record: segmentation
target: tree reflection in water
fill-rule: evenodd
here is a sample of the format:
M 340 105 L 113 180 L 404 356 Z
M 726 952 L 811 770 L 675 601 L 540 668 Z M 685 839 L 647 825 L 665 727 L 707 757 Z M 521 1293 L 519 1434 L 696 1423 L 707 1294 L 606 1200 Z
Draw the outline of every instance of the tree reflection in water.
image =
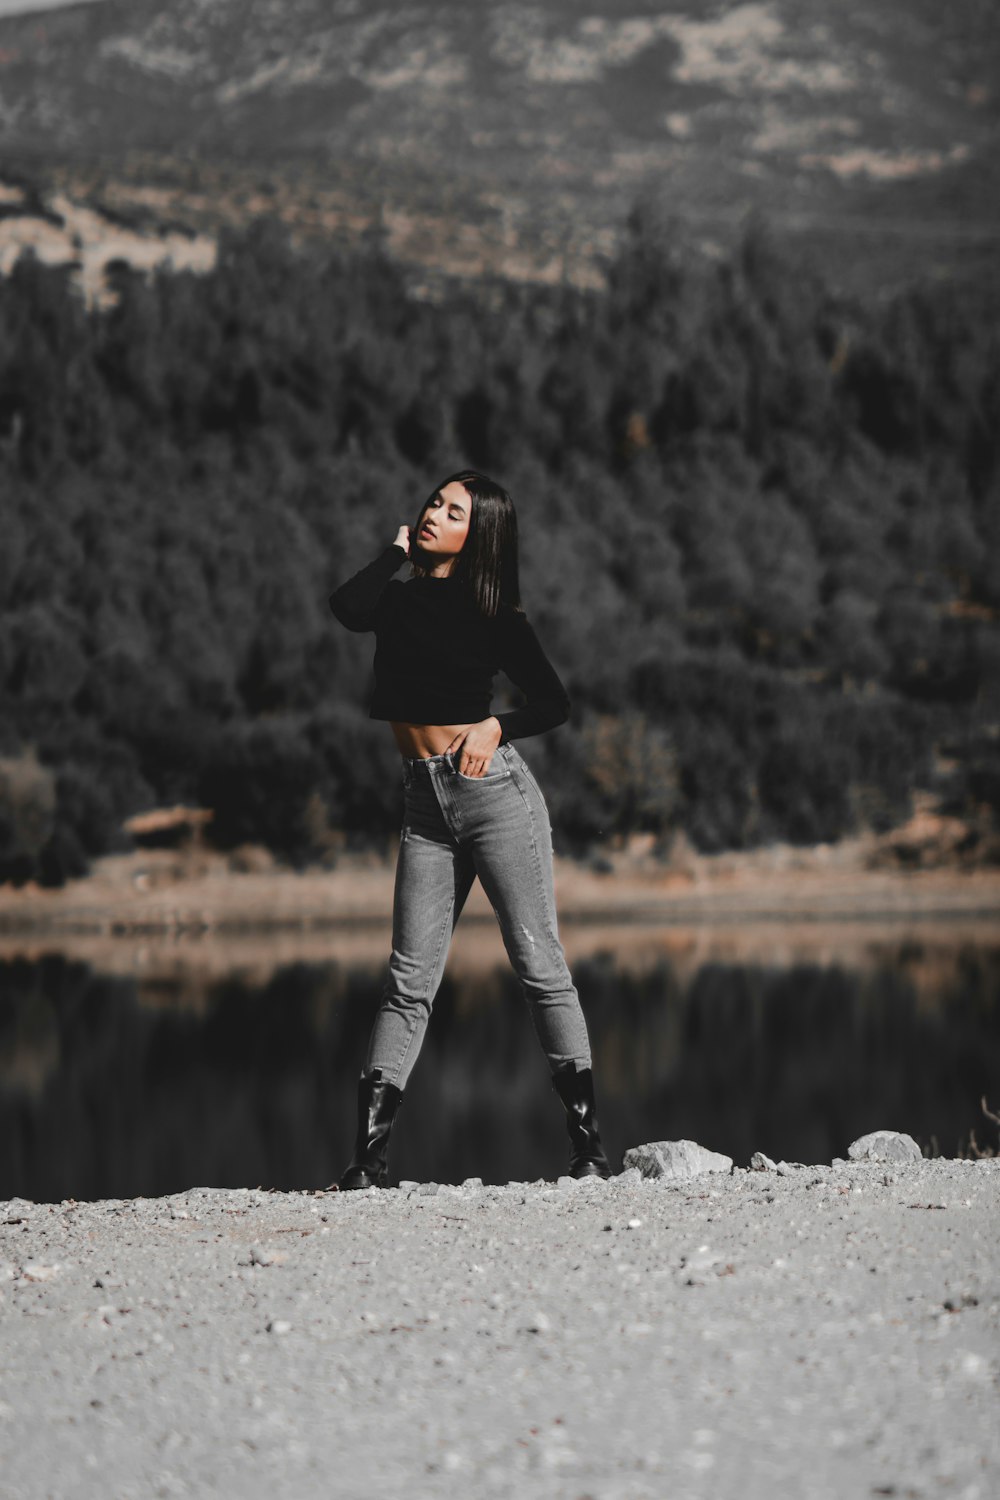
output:
M 266 981 L 111 978 L 78 961 L 54 956 L 0 963 L 0 1198 L 20 1195 L 39 1201 L 160 1194 L 198 1185 L 322 1188 L 342 1169 L 352 1143 L 355 1087 L 383 971 L 329 962 L 283 966 Z M 746 1163 L 752 1150 L 806 1162 L 827 1162 L 859 1134 L 882 1127 L 909 1131 L 928 1149 L 952 1155 L 982 1123 L 978 1101 L 1000 1078 L 1000 946 L 968 942 L 927 963 L 913 943 L 888 950 L 875 965 L 712 963 L 682 969 L 666 956 L 636 974 L 610 950 L 575 961 L 574 974 L 591 1029 L 603 1134 L 613 1156 L 644 1140 L 689 1137 Z M 445 979 L 399 1121 L 392 1158 L 393 1177 L 445 1181 L 553 1178 L 565 1169 L 566 1145 L 561 1112 L 512 974 L 499 968 L 494 974 Z

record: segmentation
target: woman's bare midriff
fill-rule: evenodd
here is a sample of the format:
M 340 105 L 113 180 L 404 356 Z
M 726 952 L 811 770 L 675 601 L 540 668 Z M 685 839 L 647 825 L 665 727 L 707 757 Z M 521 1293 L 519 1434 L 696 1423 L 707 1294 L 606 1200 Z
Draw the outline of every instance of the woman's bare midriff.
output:
M 426 758 L 443 753 L 459 733 L 471 727 L 469 724 L 443 725 L 422 725 L 390 720 L 390 725 L 401 754 L 408 758 Z

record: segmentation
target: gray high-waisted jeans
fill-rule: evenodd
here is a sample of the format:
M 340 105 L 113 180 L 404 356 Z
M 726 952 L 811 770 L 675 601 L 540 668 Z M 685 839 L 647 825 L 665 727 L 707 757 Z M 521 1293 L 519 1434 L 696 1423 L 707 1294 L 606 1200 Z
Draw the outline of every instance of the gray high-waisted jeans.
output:
M 586 1024 L 558 935 L 553 879 L 551 831 L 546 803 L 536 780 L 512 742 L 497 746 L 485 775 L 476 779 L 459 773 L 453 754 L 403 759 L 404 816 L 396 871 L 393 917 L 393 948 L 385 987 L 370 1039 L 365 1070 L 382 1069 L 382 1079 L 403 1089 L 419 1052 L 444 969 L 452 933 L 477 874 L 496 914 L 507 952 L 529 1006 L 534 1026 L 552 1071 L 570 1062 L 589 1069 L 591 1061 Z

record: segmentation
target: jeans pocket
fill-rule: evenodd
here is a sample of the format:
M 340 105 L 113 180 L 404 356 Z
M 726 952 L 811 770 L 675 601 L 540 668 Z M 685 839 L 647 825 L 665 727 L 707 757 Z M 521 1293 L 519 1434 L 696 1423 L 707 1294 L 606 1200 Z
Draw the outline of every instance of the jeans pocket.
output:
M 455 768 L 457 779 L 463 783 L 480 784 L 487 782 L 499 782 L 509 778 L 511 772 L 508 766 L 495 753 L 483 776 L 469 776 L 459 770 L 457 764 Z

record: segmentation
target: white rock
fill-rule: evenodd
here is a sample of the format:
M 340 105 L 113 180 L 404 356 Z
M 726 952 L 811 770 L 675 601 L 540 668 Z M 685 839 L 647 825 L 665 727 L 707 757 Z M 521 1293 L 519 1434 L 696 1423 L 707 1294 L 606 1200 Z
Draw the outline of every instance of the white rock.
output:
M 696 1269 L 706 1269 L 720 1263 L 724 1258 L 706 1245 L 702 1245 L 686 1257 L 686 1264 Z
M 44 1282 L 54 1279 L 60 1272 L 62 1268 L 61 1264 L 44 1265 L 39 1263 L 33 1262 L 23 1265 L 22 1278 L 27 1281 L 34 1282 Z
M 288 1252 L 270 1249 L 261 1245 L 255 1245 L 251 1247 L 250 1258 L 251 1264 L 261 1266 L 282 1265 L 288 1260 Z
M 644 1177 L 678 1181 L 687 1180 L 708 1172 L 730 1172 L 733 1166 L 733 1158 L 709 1150 L 692 1141 L 683 1140 L 649 1143 L 627 1150 L 622 1158 L 626 1169 L 637 1168 Z
M 677 1274 L 682 1281 L 686 1281 L 696 1276 L 710 1271 L 724 1262 L 724 1257 L 714 1251 L 708 1245 L 700 1245 L 697 1249 L 682 1257 L 681 1266 Z
M 910 1135 L 886 1130 L 879 1130 L 865 1135 L 854 1141 L 848 1148 L 849 1158 L 853 1161 L 890 1162 L 915 1161 L 922 1161 L 922 1154 L 919 1146 Z
M 750 1166 L 753 1171 L 775 1171 L 777 1168 L 775 1162 L 763 1152 L 758 1151 L 753 1153 L 750 1160 Z

